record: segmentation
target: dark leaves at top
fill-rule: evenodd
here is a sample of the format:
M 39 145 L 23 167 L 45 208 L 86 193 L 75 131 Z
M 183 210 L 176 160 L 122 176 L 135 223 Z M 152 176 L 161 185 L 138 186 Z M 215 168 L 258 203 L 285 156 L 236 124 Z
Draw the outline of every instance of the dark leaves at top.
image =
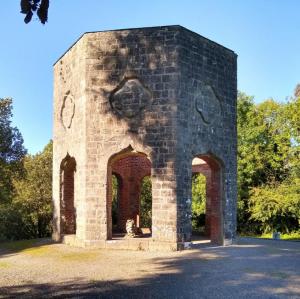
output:
M 32 19 L 33 13 L 36 12 L 38 17 L 42 24 L 46 23 L 48 19 L 49 0 L 21 0 L 20 4 L 21 8 L 21 13 L 26 15 L 24 19 L 24 21 L 27 25 Z

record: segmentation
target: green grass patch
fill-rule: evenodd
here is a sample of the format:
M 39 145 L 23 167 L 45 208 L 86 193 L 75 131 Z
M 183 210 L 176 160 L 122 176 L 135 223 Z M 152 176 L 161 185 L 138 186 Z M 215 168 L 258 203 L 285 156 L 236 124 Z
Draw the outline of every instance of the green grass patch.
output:
M 12 241 L 0 243 L 0 247 L 1 249 L 5 249 L 11 251 L 22 251 L 28 248 L 35 246 L 41 240 L 37 239 L 30 239 L 32 240 L 28 240 Z
M 40 242 L 44 239 L 32 239 L 28 240 L 12 241 L 0 243 L 0 249 L 2 249 L 6 250 L 10 252 L 20 252 L 32 255 L 37 256 L 48 254 L 51 250 L 51 248 L 49 245 L 45 245 Z
M 60 256 L 61 259 L 67 261 L 83 262 L 96 260 L 99 254 L 97 253 L 99 252 L 90 251 L 86 251 L 88 252 L 75 252 L 64 254 Z
M 286 234 L 281 234 L 280 237 L 281 240 L 300 241 L 300 231 L 296 231 Z M 273 237 L 272 233 L 266 233 L 264 234 L 259 235 L 251 234 L 240 234 L 241 237 L 249 237 L 260 238 L 269 239 L 273 239 Z
M 293 232 L 289 234 L 285 234 L 281 235 L 281 239 L 285 240 L 289 240 L 300 241 L 300 231 L 296 232 Z
M 287 240 L 300 241 L 300 231 L 296 232 L 292 232 L 287 234 L 280 234 L 280 239 L 283 240 Z M 272 233 L 267 233 L 269 234 L 263 234 L 258 238 L 263 238 L 272 239 Z
M 51 246 L 47 245 L 43 245 L 43 246 L 34 247 L 25 249 L 21 252 L 23 252 L 32 256 L 40 256 L 47 255 L 52 252 L 52 250 Z
M 6 262 L 0 262 L 0 269 L 6 269 L 11 267 L 11 264 Z

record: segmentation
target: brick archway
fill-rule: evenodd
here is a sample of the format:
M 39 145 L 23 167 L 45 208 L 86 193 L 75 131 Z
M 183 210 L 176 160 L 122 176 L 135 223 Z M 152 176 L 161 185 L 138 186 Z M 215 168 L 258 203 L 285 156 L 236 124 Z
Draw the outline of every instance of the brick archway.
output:
M 61 232 L 63 235 L 70 234 L 76 234 L 76 210 L 74 202 L 74 176 L 76 169 L 76 163 L 75 158 L 67 154 L 65 158 L 62 160 L 60 168 L 60 219 Z
M 192 168 L 192 173 L 199 173 L 203 174 L 206 178 L 206 194 L 205 227 L 205 235 L 210 238 L 211 242 L 215 244 L 222 245 L 224 240 L 223 229 L 223 207 L 222 200 L 223 196 L 222 185 L 222 168 L 221 164 L 218 159 L 210 155 L 198 155 L 193 159 Z
M 117 177 L 119 182 L 118 209 L 117 213 L 118 217 L 117 226 L 119 232 L 126 232 L 126 221 L 129 219 L 133 219 L 137 228 L 140 228 L 140 199 L 142 179 L 146 176 L 151 176 L 151 162 L 144 153 L 129 152 L 124 154 L 124 153 L 115 155 L 111 158 L 108 164 L 108 180 L 107 184 L 108 188 L 107 197 L 107 219 L 108 239 L 112 239 L 112 174 Z

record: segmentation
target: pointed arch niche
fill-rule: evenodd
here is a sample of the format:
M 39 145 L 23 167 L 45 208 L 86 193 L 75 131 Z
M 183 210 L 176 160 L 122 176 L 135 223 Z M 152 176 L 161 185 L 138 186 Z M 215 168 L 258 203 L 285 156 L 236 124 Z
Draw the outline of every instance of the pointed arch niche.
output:
M 60 167 L 60 225 L 61 235 L 76 234 L 76 210 L 74 202 L 74 178 L 76 170 L 76 162 L 75 158 L 67 154 L 65 158 L 62 161 Z

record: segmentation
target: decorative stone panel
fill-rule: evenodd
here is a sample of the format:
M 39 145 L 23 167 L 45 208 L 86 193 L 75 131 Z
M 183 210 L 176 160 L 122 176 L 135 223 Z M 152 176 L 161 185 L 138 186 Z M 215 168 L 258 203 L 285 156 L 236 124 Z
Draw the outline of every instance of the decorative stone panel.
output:
M 65 129 L 70 129 L 73 119 L 75 112 L 75 105 L 74 100 L 71 94 L 70 95 L 70 91 L 68 91 L 64 97 L 63 100 L 61 110 L 61 120 L 63 125 Z
M 221 104 L 213 89 L 210 85 L 203 85 L 201 89 L 196 93 L 195 98 L 195 107 L 196 109 L 199 113 L 204 123 L 209 124 L 213 123 L 221 114 Z
M 122 117 L 128 118 L 132 118 L 136 116 L 141 113 L 146 106 L 150 104 L 152 96 L 149 90 L 142 85 L 138 79 L 133 78 L 131 79 L 127 79 L 123 81 L 111 95 L 110 99 L 110 103 L 114 111 L 118 113 Z

